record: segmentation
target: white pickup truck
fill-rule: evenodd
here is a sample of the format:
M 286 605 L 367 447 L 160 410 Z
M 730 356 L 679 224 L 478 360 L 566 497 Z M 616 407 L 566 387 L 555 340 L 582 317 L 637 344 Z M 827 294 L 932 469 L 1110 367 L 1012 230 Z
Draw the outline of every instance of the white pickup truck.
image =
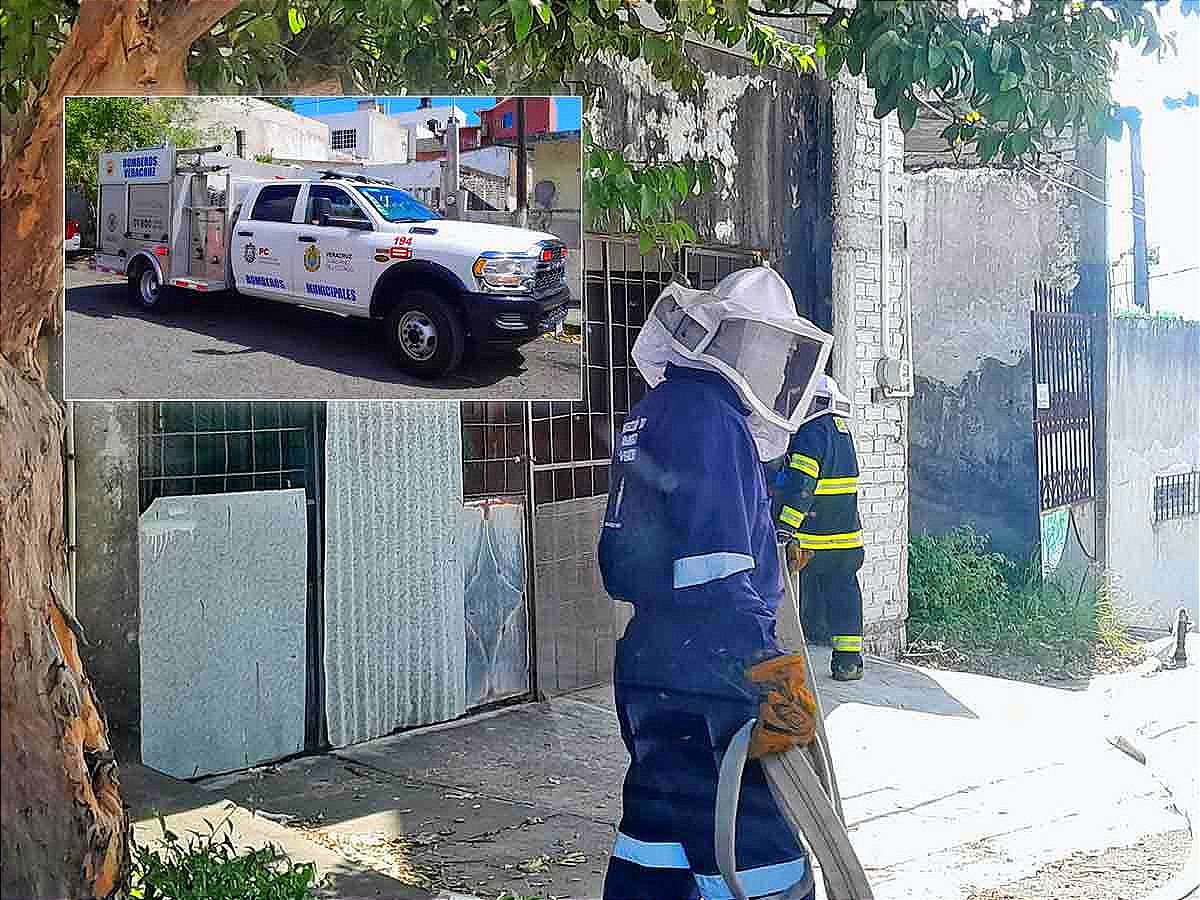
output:
M 132 299 L 149 310 L 165 306 L 171 291 L 210 293 L 225 290 L 383 322 L 398 363 L 421 377 L 441 377 L 457 368 L 468 345 L 521 345 L 554 328 L 567 314 L 566 245 L 553 235 L 509 227 L 444 219 L 389 183 L 351 173 L 326 172 L 298 177 L 279 176 L 279 169 L 212 154 L 220 148 L 176 149 L 169 147 L 101 155 L 98 269 L 126 275 Z

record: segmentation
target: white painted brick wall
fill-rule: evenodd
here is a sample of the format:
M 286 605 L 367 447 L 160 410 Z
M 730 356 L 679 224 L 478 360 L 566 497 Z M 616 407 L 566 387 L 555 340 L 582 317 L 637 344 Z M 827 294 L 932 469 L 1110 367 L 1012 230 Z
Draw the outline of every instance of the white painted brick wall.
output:
M 880 272 L 885 263 L 880 252 L 880 140 L 887 139 L 890 154 L 888 212 L 892 222 L 903 221 L 903 136 L 893 115 L 882 123 L 872 118 L 873 96 L 862 81 L 843 77 L 834 87 L 834 273 L 835 375 L 854 405 L 853 426 L 861 469 L 860 508 L 867 556 L 859 577 L 863 592 L 866 643 L 869 651 L 892 656 L 904 644 L 907 604 L 908 481 L 906 463 L 908 432 L 907 401 L 872 403 L 871 390 L 876 387 L 875 364 L 885 351 L 880 299 Z M 906 298 L 902 298 L 903 248 L 894 242 L 887 264 L 891 287 L 889 291 L 890 345 L 900 346 Z

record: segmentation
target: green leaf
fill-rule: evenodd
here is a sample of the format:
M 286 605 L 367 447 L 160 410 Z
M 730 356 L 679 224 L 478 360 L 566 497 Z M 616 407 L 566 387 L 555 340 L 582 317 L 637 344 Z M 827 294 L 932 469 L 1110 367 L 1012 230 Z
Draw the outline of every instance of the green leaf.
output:
M 981 160 L 985 162 L 990 162 L 995 156 L 1001 145 L 1003 137 L 1001 133 L 997 131 L 993 131 L 987 133 L 980 137 L 977 143 L 977 152 Z
M 1016 72 L 1008 71 L 1001 80 L 1000 88 L 1001 92 L 1006 92 L 1010 91 L 1018 85 L 1020 81 L 1020 77 Z
M 939 45 L 931 41 L 928 47 L 927 56 L 927 60 L 930 70 L 937 70 L 943 63 L 946 59 L 946 51 Z
M 533 23 L 533 14 L 530 0 L 508 0 L 509 9 L 513 19 L 515 36 L 518 43 L 523 43 L 531 31 Z
M 553 17 L 552 11 L 549 5 L 544 2 L 538 2 L 535 6 L 536 11 L 539 18 L 543 23 L 547 25 L 551 24 Z
M 639 253 L 644 256 L 649 253 L 655 246 L 655 239 L 652 231 L 643 230 L 639 236 Z
M 900 98 L 898 106 L 899 114 L 899 123 L 902 131 L 907 132 L 912 128 L 916 120 L 918 103 L 915 98 L 910 95 L 905 95 Z
M 288 24 L 292 34 L 298 34 L 306 27 L 306 20 L 302 13 L 295 7 L 288 7 Z
M 647 184 L 642 184 L 640 190 L 640 199 L 639 210 L 641 218 L 646 219 L 650 219 L 658 209 L 658 201 L 652 188 Z

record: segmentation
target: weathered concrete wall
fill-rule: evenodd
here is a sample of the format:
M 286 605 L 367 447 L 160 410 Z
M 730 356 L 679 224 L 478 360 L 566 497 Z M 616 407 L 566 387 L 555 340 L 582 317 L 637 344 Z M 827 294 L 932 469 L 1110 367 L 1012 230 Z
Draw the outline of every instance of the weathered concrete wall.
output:
M 864 639 L 869 652 L 892 656 L 906 643 L 907 595 L 908 492 L 906 462 L 908 443 L 908 401 L 873 402 L 872 389 L 879 387 L 875 374 L 876 363 L 887 352 L 895 356 L 902 343 L 911 343 L 904 330 L 906 300 L 903 279 L 904 241 L 895 239 L 905 216 L 902 171 L 903 136 L 894 115 L 882 121 L 873 118 L 873 94 L 862 81 L 841 80 L 834 89 L 832 292 L 833 373 L 853 404 L 853 429 L 860 468 L 859 504 L 867 556 L 859 575 L 864 601 Z M 881 142 L 886 142 L 889 171 L 888 197 L 881 197 Z M 885 214 L 891 237 L 889 259 L 882 260 L 882 218 Z M 882 297 L 882 268 L 885 264 L 890 278 L 886 299 Z M 889 304 L 889 328 L 884 332 L 882 302 Z
M 114 731 L 120 733 L 121 743 L 136 746 L 140 719 L 140 681 L 138 545 L 138 433 L 136 404 L 115 402 L 76 402 L 74 408 L 76 452 L 77 578 L 76 614 L 85 632 L 87 643 L 82 649 L 86 666 Z
M 1020 558 L 1032 553 L 1039 543 L 1037 480 L 1033 438 L 1029 316 L 1035 279 L 1071 288 L 1075 273 L 1078 224 L 1074 198 L 1052 184 L 990 169 L 960 170 L 942 168 L 905 175 L 916 386 L 913 403 L 910 472 L 912 487 L 911 526 L 915 532 L 941 533 L 966 523 L 991 537 L 993 548 Z
M 194 117 L 193 125 L 201 130 L 205 138 L 220 141 L 231 156 L 235 151 L 234 132 L 239 129 L 246 132 L 245 158 L 252 159 L 259 154 L 269 154 L 278 158 L 326 159 L 330 147 L 329 126 L 325 123 L 251 97 L 210 97 L 194 99 L 187 107 Z
M 1109 507 L 1108 522 L 1109 562 L 1129 623 L 1165 627 L 1178 606 L 1186 606 L 1193 621 L 1200 619 L 1200 514 L 1153 523 L 1153 495 L 1156 476 L 1200 470 L 1200 323 L 1117 318 L 1111 322 L 1109 410 Z
M 720 162 L 723 169 L 716 191 L 682 204 L 682 216 L 692 223 L 703 241 L 758 250 L 791 286 L 801 312 L 812 316 L 819 326 L 829 327 L 830 153 L 829 85 L 824 81 L 761 68 L 735 55 L 697 47 L 690 52 L 705 72 L 705 85 L 697 97 L 683 97 L 651 77 L 647 66 L 620 58 L 586 73 L 587 79 L 602 85 L 601 98 L 585 115 L 598 144 L 627 148 L 627 158 L 649 160 L 705 158 Z

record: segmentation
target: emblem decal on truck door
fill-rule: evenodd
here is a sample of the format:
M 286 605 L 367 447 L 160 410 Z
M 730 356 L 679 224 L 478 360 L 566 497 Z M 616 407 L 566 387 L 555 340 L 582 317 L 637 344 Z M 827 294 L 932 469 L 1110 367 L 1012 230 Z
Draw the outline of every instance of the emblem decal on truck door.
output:
M 321 253 L 315 244 L 310 244 L 305 251 L 303 258 L 304 266 L 307 271 L 312 272 L 319 270 L 321 263 Z
M 256 258 L 256 249 L 254 243 L 246 243 L 244 250 L 244 258 L 247 263 L 253 263 Z

